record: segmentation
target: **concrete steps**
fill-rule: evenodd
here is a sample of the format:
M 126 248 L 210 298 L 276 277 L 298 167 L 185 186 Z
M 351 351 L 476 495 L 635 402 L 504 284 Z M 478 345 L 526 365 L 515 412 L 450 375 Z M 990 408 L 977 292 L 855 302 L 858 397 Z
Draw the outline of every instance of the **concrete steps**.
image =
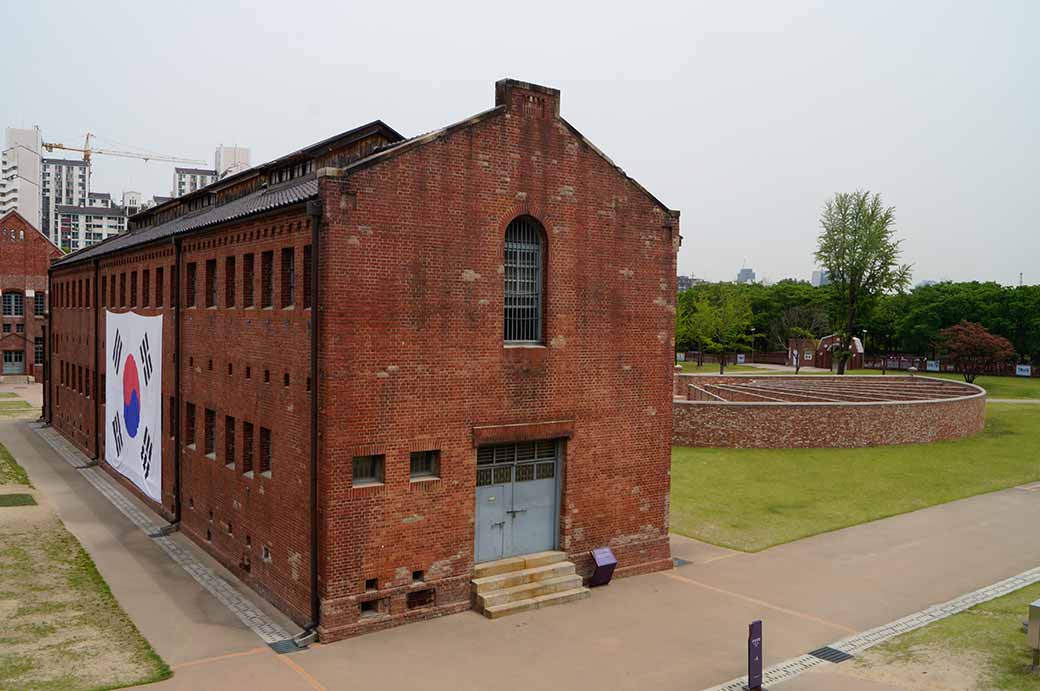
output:
M 550 551 L 509 558 L 477 565 L 474 570 L 475 578 L 471 581 L 476 591 L 478 608 L 486 617 L 494 619 L 512 614 L 583 599 L 590 597 L 590 591 L 582 586 L 582 579 L 575 571 L 575 565 L 567 560 L 563 552 Z

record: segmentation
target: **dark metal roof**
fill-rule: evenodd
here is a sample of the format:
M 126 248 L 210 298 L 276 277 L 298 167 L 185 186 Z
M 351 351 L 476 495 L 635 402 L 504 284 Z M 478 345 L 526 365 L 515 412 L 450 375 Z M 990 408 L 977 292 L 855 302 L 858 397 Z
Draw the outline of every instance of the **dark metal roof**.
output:
M 75 159 L 51 158 L 44 157 L 42 160 L 46 164 L 63 165 L 83 167 L 86 167 L 86 161 Z
M 144 227 L 112 237 L 101 242 L 68 255 L 53 264 L 56 268 L 167 239 L 217 224 L 292 205 L 316 197 L 318 192 L 318 183 L 316 177 L 312 175 L 272 188 L 263 188 L 224 205 L 206 207 L 156 226 Z
M 215 170 L 195 168 L 189 168 L 175 167 L 175 172 L 178 174 L 193 174 L 215 176 L 216 174 Z
M 66 213 L 96 216 L 105 216 L 109 217 L 124 216 L 125 214 L 123 207 L 115 206 L 85 206 L 63 205 L 56 205 L 54 210 L 58 213 Z

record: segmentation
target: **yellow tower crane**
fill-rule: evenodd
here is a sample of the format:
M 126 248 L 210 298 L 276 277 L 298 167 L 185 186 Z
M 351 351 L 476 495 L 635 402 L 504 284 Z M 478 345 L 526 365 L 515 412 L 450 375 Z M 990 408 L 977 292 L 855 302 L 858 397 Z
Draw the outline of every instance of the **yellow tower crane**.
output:
M 45 150 L 52 153 L 55 149 L 81 153 L 87 168 L 88 179 L 91 172 L 91 158 L 93 154 L 97 154 L 140 159 L 147 161 L 158 161 L 176 163 L 199 164 L 206 164 L 205 160 L 192 159 L 153 153 L 146 153 L 108 149 L 95 148 L 91 146 L 91 140 L 96 136 L 88 132 L 85 137 L 84 147 L 73 147 L 58 143 L 43 142 L 42 145 Z

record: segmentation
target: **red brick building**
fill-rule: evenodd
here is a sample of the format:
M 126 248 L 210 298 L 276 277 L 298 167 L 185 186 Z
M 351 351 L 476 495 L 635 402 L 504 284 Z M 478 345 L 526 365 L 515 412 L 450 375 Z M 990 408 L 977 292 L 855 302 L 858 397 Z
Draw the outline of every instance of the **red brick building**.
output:
M 2 294 L 2 332 L 0 336 L 4 375 L 32 375 L 42 382 L 45 350 L 44 338 L 47 307 L 47 271 L 51 261 L 64 255 L 60 249 L 15 210 L 0 218 L 0 290 Z
M 105 459 L 105 311 L 163 315 L 162 502 L 151 505 L 299 623 L 315 624 L 328 639 L 472 607 L 474 564 L 517 554 L 559 549 L 586 575 L 591 571 L 590 549 L 610 545 L 622 576 L 669 567 L 668 507 L 676 250 L 679 243 L 678 213 L 665 207 L 559 116 L 559 91 L 506 79 L 496 84 L 494 107 L 457 124 L 408 140 L 378 120 L 133 216 L 130 232 L 70 255 L 53 267 L 52 423 L 86 453 Z

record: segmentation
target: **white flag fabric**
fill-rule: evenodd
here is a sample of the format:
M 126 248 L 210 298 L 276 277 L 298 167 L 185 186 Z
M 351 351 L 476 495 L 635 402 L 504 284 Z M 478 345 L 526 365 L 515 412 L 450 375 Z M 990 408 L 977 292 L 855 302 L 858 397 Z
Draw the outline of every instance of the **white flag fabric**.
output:
M 131 481 L 153 500 L 162 503 L 162 471 L 161 454 L 162 432 L 162 315 L 148 317 L 130 313 L 114 313 L 106 310 L 106 368 L 105 405 L 107 417 L 105 459 L 108 464 Z

